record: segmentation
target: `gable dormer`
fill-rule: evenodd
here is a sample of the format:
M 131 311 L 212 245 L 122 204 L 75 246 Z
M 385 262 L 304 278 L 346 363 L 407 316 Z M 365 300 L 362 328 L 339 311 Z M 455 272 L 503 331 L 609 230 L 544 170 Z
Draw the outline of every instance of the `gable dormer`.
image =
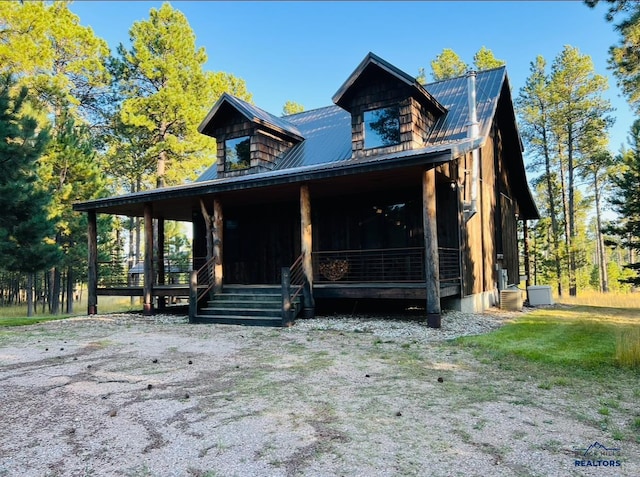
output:
M 217 145 L 217 178 L 229 177 L 273 170 L 279 157 L 296 144 L 304 140 L 297 128 L 293 125 L 227 93 L 223 93 L 198 128 L 199 132 L 215 138 Z
M 375 154 L 396 152 L 424 147 L 430 130 L 437 119 L 446 113 L 446 109 L 414 78 L 372 53 L 369 53 L 336 93 L 333 97 L 333 102 L 351 114 L 352 134 L 352 158 L 361 157 Z

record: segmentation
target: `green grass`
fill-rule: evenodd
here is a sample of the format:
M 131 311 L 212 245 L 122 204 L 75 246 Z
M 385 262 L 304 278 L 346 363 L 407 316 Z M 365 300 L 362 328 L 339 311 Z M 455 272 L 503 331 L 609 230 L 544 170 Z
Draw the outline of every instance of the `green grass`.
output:
M 639 365 L 629 366 L 617 358 L 619 337 L 621 335 L 640 338 L 640 309 L 600 307 L 592 306 L 564 306 L 537 310 L 522 317 L 492 333 L 485 335 L 463 338 L 459 340 L 463 345 L 477 348 L 498 358 L 518 357 L 530 362 L 572 371 L 606 371 L 616 367 L 623 366 L 640 369 Z
M 0 317 L 0 327 L 7 327 L 20 326 L 31 325 L 45 322 L 65 319 L 69 317 L 69 315 L 58 315 L 54 316 L 47 316 L 25 317 Z
M 82 316 L 86 314 L 87 306 L 86 299 L 74 303 L 74 315 L 69 314 L 52 316 L 48 312 L 42 313 L 41 305 L 36 308 L 34 317 L 27 317 L 27 309 L 26 304 L 11 306 L 0 306 L 0 327 L 7 326 L 20 326 L 34 324 L 48 321 L 64 319 L 73 316 Z M 107 296 L 103 297 L 99 297 L 98 310 L 100 314 L 133 311 L 141 311 L 142 307 L 136 298 L 132 306 L 130 298 L 124 297 L 114 297 Z

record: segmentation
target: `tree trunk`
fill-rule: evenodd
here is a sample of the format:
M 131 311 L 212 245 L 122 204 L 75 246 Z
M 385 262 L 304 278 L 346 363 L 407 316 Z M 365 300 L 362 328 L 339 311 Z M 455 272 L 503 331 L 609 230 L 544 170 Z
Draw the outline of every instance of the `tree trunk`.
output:
M 34 314 L 34 302 L 33 295 L 34 277 L 34 273 L 28 273 L 27 276 L 27 317 L 32 317 Z
M 41 295 L 42 299 L 42 314 L 44 314 L 46 310 L 47 299 L 48 293 L 48 282 L 47 284 L 48 277 L 48 273 L 44 271 L 43 282 L 43 287 Z
M 571 122 L 568 126 L 568 199 L 569 211 L 568 209 L 569 229 L 569 271 L 570 269 L 569 278 L 570 278 L 569 289 L 570 296 L 577 296 L 577 291 L 576 274 L 577 270 L 575 252 L 574 246 L 576 234 L 575 225 L 575 200 L 574 171 L 573 144 L 573 133 Z
M 594 170 L 594 177 L 595 200 L 596 212 L 596 225 L 597 247 L 599 268 L 600 286 L 600 291 L 605 293 L 609 291 L 608 281 L 607 260 L 602 231 L 599 184 L 597 170 Z
M 71 266 L 69 266 L 66 273 L 67 277 L 67 290 L 66 294 L 67 298 L 66 307 L 66 314 L 73 314 L 74 300 L 74 276 L 73 271 Z
M 205 223 L 206 233 L 206 246 L 207 252 L 206 261 L 209 261 L 213 256 L 213 242 L 212 227 L 213 227 L 211 215 L 208 212 L 204 203 L 202 199 L 200 199 L 201 212 Z
M 56 315 L 60 313 L 60 288 L 61 290 L 60 281 L 60 272 L 58 268 L 54 266 L 49 272 L 49 310 L 51 314 Z
M 549 204 L 549 212 L 551 219 L 552 236 L 554 260 L 558 283 L 557 286 L 558 296 L 562 296 L 563 292 L 562 281 L 562 271 L 560 251 L 559 240 L 559 225 L 557 219 L 557 215 L 554 191 L 551 172 L 551 161 L 548 141 L 546 131 L 543 131 L 543 146 L 545 161 L 545 168 L 546 182 Z
M 563 211 L 565 234 L 565 244 L 567 256 L 570 256 L 572 245 L 569 220 L 569 211 L 567 195 L 567 187 L 565 184 L 564 165 L 562 161 L 562 152 L 560 149 L 559 154 L 560 178 L 561 192 Z M 568 266 L 569 289 L 570 296 L 574 296 L 571 291 L 571 283 L 575 284 L 575 277 L 572 277 L 572 267 Z

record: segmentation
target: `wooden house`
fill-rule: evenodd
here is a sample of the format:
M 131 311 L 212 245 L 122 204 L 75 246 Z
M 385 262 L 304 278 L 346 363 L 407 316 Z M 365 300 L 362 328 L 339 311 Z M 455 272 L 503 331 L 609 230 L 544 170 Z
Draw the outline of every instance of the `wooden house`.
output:
M 222 94 L 198 129 L 217 140 L 217 161 L 194 183 L 79 203 L 74 208 L 89 213 L 89 313 L 96 313 L 97 294 L 123 293 L 144 295 L 145 311 L 151 313 L 155 297 L 181 293 L 165 285 L 164 270 L 155 270 L 153 254 L 146 254 L 144 287 L 137 290 L 109 290 L 98 287 L 95 220 L 98 213 L 145 217 L 146 250 L 157 250 L 157 264 L 163 264 L 162 244 L 154 244 L 151 221 L 177 220 L 193 222 L 193 265 L 190 314 L 192 321 L 282 325 L 290 322 L 300 313 L 312 317 L 316 301 L 337 298 L 418 300 L 424 304 L 428 325 L 439 327 L 441 305 L 476 312 L 498 303 L 499 289 L 520 282 L 517 222 L 539 217 L 528 186 L 509 83 L 504 66 L 422 86 L 411 76 L 370 52 L 333 96 L 333 105 L 280 118 L 230 95 Z

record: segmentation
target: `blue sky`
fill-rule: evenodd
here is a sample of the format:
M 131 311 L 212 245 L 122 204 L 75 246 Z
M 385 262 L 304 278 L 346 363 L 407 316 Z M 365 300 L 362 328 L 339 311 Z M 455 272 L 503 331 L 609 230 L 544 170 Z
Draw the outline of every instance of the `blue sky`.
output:
M 590 9 L 580 1 L 530 1 L 370 2 L 235 2 L 175 1 L 171 4 L 186 15 L 197 37 L 197 45 L 205 47 L 209 59 L 206 68 L 215 71 L 226 71 L 244 79 L 256 105 L 274 114 L 281 114 L 283 104 L 289 99 L 311 109 L 331 104 L 331 97 L 370 50 L 408 73 L 416 75 L 422 66 L 430 73 L 430 62 L 445 48 L 451 48 L 470 64 L 474 53 L 483 46 L 492 50 L 497 58 L 504 60 L 515 97 L 529 73 L 529 64 L 540 54 L 551 64 L 566 44 L 573 46 L 593 59 L 596 72 L 609 78 L 610 89 L 605 96 L 615 108 L 616 123 L 611 132 L 610 150 L 617 152 L 625 141 L 634 118 L 607 67 L 608 49 L 619 39 L 612 25 L 604 20 L 605 7 Z M 76 1 L 71 6 L 83 25 L 88 25 L 115 50 L 119 43 L 129 44 L 128 32 L 133 22 L 147 19 L 150 8 L 160 8 L 162 1 Z

